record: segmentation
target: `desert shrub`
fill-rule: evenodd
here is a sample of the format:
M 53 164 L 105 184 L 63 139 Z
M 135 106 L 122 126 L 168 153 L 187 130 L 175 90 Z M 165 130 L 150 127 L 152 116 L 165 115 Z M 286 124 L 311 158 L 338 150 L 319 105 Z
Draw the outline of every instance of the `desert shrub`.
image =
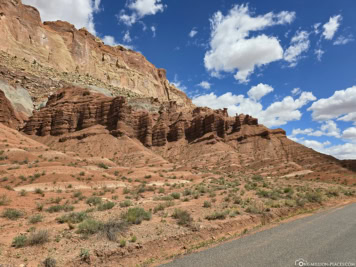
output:
M 174 192 L 169 195 L 174 199 L 180 199 L 180 193 L 176 192 Z
M 24 235 L 21 235 L 17 236 L 13 239 L 12 244 L 13 247 L 18 248 L 26 246 L 27 242 L 27 237 Z
M 6 194 L 2 194 L 0 197 L 0 206 L 3 206 L 8 205 L 11 201 Z
M 305 196 L 306 196 L 306 198 L 309 202 L 316 203 L 322 203 L 322 197 L 321 193 L 317 192 L 307 192 Z
M 12 220 L 16 220 L 23 216 L 23 212 L 20 211 L 15 209 L 7 209 L 3 211 L 2 216 L 2 217 Z
M 245 211 L 249 213 L 256 214 L 260 214 L 264 212 L 264 207 L 263 203 L 259 203 L 253 202 L 251 203 L 247 206 L 247 207 Z
M 87 263 L 90 264 L 90 253 L 88 249 L 86 249 L 82 248 L 80 251 L 80 252 L 79 256 L 82 261 Z
M 56 260 L 50 257 L 49 257 L 47 258 L 43 261 L 43 263 L 44 267 L 56 267 Z
M 173 218 L 177 220 L 177 224 L 179 225 L 186 226 L 192 225 L 191 224 L 193 220 L 193 219 L 189 213 L 188 211 L 183 210 L 179 209 L 175 209 L 173 214 L 172 215 Z
M 211 214 L 206 216 L 205 219 L 210 220 L 221 220 L 225 219 L 228 214 L 229 214 L 229 210 L 224 210 L 226 211 L 216 211 Z
M 70 205 L 55 205 L 50 207 L 46 210 L 46 211 L 50 213 L 53 213 L 63 211 L 67 212 L 75 210 L 74 209 L 74 207 Z
M 204 201 L 203 207 L 206 208 L 210 208 L 211 206 L 211 202 L 209 201 Z
M 329 189 L 326 193 L 326 195 L 329 197 L 335 197 L 339 196 L 339 192 L 338 189 L 334 188 Z
M 35 194 L 39 194 L 43 195 L 44 193 L 44 191 L 42 189 L 38 188 L 36 188 L 34 192 Z
M 125 231 L 128 225 L 127 223 L 119 219 L 113 219 L 101 224 L 99 228 L 100 234 L 104 235 L 108 240 L 112 241 L 116 241 L 117 239 L 117 234 Z
M 34 224 L 35 224 L 42 221 L 43 220 L 43 216 L 41 214 L 37 214 L 32 216 L 29 218 L 29 223 Z
M 98 205 L 102 203 L 102 198 L 96 196 L 92 196 L 88 198 L 86 202 L 89 205 L 96 205 L 94 206 Z
M 172 201 L 166 201 L 165 203 L 161 203 L 154 207 L 154 208 L 153 212 L 156 213 L 159 211 L 161 211 L 168 207 L 173 206 L 174 204 L 174 202 Z
M 28 245 L 32 246 L 36 245 L 40 245 L 45 243 L 49 241 L 49 234 L 48 230 L 46 230 L 42 229 L 35 232 L 32 232 L 28 238 Z
M 127 212 L 121 214 L 121 218 L 125 221 L 132 224 L 139 224 L 144 220 L 150 220 L 151 218 L 151 213 L 146 211 L 142 208 L 138 207 L 133 207 L 135 208 L 129 208 Z
M 98 205 L 97 209 L 99 210 L 97 211 L 103 211 L 111 209 L 115 206 L 115 203 L 113 202 L 108 201 L 108 202 L 103 203 Z
M 289 207 L 295 207 L 297 204 L 295 200 L 290 199 L 286 199 L 285 201 L 285 205 Z
M 100 163 L 99 162 L 98 167 L 105 169 L 109 169 L 109 168 L 106 164 L 102 163 Z
M 251 178 L 255 181 L 263 181 L 263 177 L 260 175 L 255 175 Z
M 78 228 L 77 233 L 85 235 L 91 235 L 96 233 L 99 232 L 101 226 L 101 222 L 97 221 L 93 219 L 90 218 L 85 220 L 78 225 Z
M 121 239 L 120 242 L 120 247 L 125 247 L 126 245 L 126 240 L 125 239 Z
M 74 224 L 79 223 L 89 218 L 88 214 L 85 212 L 73 212 L 68 214 L 67 214 L 60 216 L 62 217 L 56 218 L 56 221 L 59 223 L 72 223 Z
M 128 207 L 133 205 L 131 201 L 129 200 L 125 200 L 121 202 L 120 201 L 120 205 L 119 203 L 120 207 L 124 208 L 122 207 Z

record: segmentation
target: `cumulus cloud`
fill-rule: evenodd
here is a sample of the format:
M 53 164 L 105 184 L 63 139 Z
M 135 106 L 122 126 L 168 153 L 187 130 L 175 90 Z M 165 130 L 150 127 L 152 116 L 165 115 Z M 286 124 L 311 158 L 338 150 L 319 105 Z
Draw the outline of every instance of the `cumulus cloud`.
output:
M 316 100 L 316 99 L 311 92 L 302 92 L 299 98 L 295 99 L 290 96 L 285 97 L 282 101 L 278 101 L 273 103 L 264 110 L 259 98 L 263 93 L 267 94 L 271 89 L 270 88 L 261 92 L 256 89 L 249 91 L 251 97 L 246 97 L 243 95 L 235 95 L 230 92 L 224 94 L 220 96 L 218 96 L 213 93 L 197 96 L 193 98 L 193 103 L 199 106 L 207 106 L 214 109 L 228 108 L 228 112 L 231 116 L 242 113 L 251 115 L 258 118 L 260 122 L 269 127 L 273 127 L 283 125 L 290 121 L 301 119 L 302 113 L 298 110 L 310 102 Z
M 339 120 L 348 121 L 356 121 L 354 114 L 356 111 L 356 85 L 345 90 L 336 91 L 331 97 L 324 99 L 320 99 L 312 104 L 312 106 L 307 110 L 312 111 L 312 118 L 319 121 L 328 120 L 332 119 L 339 118 Z M 352 113 L 354 115 L 349 115 Z
M 343 131 L 342 137 L 346 139 L 356 140 L 356 129 L 355 127 L 351 127 L 346 129 Z
M 305 129 L 293 129 L 291 137 L 295 137 L 299 135 L 316 136 L 318 137 L 323 136 L 332 136 L 337 138 L 341 137 L 341 132 L 337 125 L 334 121 L 330 120 L 323 123 L 318 130 L 315 130 L 311 128 Z
M 252 87 L 248 92 L 247 95 L 248 93 L 249 98 L 253 99 L 257 101 L 258 101 L 263 97 L 268 94 L 274 91 L 274 89 L 270 86 L 269 85 L 260 83 L 256 86 Z
M 198 32 L 194 27 L 190 32 L 189 35 L 189 37 L 193 38 Z
M 308 51 L 310 44 L 309 37 L 309 33 L 305 31 L 300 31 L 295 34 L 291 40 L 290 45 L 286 51 L 284 53 L 284 59 L 288 62 L 290 63 L 289 67 L 295 67 L 300 59 L 302 53 Z
M 130 49 L 133 50 L 134 48 L 133 46 L 125 44 L 123 44 L 116 42 L 115 38 L 112 36 L 104 36 L 102 39 L 102 40 L 106 45 L 115 46 L 119 45 L 125 47 L 126 49 Z
M 352 143 L 348 143 L 337 145 L 329 146 L 332 144 L 328 141 L 324 142 L 320 142 L 315 140 L 299 140 L 294 138 L 294 141 L 298 142 L 321 153 L 328 154 L 333 156 L 341 160 L 344 159 L 356 159 L 356 144 Z
M 332 40 L 339 27 L 341 23 L 342 17 L 341 15 L 336 15 L 338 16 L 330 17 L 329 22 L 323 25 L 323 29 L 324 29 L 323 33 L 322 33 L 325 39 L 330 40 Z
M 220 11 L 215 13 L 211 19 L 211 32 L 210 49 L 205 55 L 204 61 L 206 69 L 216 76 L 222 71 L 227 72 L 236 72 L 234 78 L 240 82 L 244 83 L 249 81 L 249 77 L 254 71 L 256 67 L 265 65 L 283 58 L 283 50 L 278 39 L 276 37 L 263 34 L 251 36 L 252 34 L 263 30 L 271 26 L 291 23 L 295 17 L 295 13 L 285 11 L 275 14 L 271 12 L 264 15 L 254 16 L 249 10 L 248 5 L 235 5 L 225 17 Z
M 202 87 L 202 88 L 207 90 L 211 88 L 211 84 L 207 81 L 202 81 L 202 82 L 197 85 L 201 87 Z
M 94 20 L 94 13 L 100 11 L 100 0 L 74 0 L 76 1 L 68 0 L 23 0 L 23 3 L 29 5 L 36 7 L 40 11 L 41 15 L 43 21 L 53 21 L 60 20 L 67 21 L 73 24 L 77 29 L 85 27 L 90 32 L 95 35 L 96 34 Z
M 139 20 L 146 16 L 150 15 L 154 15 L 159 12 L 163 12 L 165 7 L 161 2 L 161 0 L 134 0 L 128 2 L 127 7 L 132 11 L 131 15 L 129 15 L 124 11 L 126 10 L 122 10 L 118 16 L 119 20 L 129 26 L 133 25 L 135 23 Z

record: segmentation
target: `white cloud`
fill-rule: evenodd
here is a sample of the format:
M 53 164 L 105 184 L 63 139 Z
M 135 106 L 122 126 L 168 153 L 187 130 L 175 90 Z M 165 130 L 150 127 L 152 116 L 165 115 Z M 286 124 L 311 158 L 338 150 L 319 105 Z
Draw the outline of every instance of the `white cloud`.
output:
M 318 61 L 321 61 L 322 57 L 325 52 L 324 50 L 323 52 L 323 50 L 319 48 L 320 49 L 315 49 L 314 53 L 317 57 Z
M 310 45 L 309 37 L 309 33 L 305 31 L 300 31 L 295 34 L 291 40 L 291 44 L 289 48 L 284 52 L 284 59 L 288 62 L 290 63 L 289 67 L 293 67 L 296 66 L 298 62 L 301 58 L 301 54 L 309 49 Z
M 301 93 L 301 89 L 299 88 L 295 88 L 291 91 L 292 95 L 294 95 L 295 96 L 300 94 Z
M 126 24 L 126 25 L 130 26 L 134 24 L 139 20 L 148 15 L 154 15 L 159 12 L 163 12 L 165 7 L 161 2 L 161 0 L 133 0 L 126 6 L 133 11 L 131 15 L 127 15 L 123 9 L 118 16 L 119 20 Z
M 274 91 L 274 89 L 270 86 L 269 85 L 260 83 L 256 86 L 252 87 L 248 92 L 247 95 L 248 93 L 249 98 L 253 99 L 257 101 L 258 101 L 263 97 L 268 94 Z
M 156 27 L 155 26 L 151 26 L 151 30 L 153 35 L 153 39 L 156 35 Z
M 328 40 L 332 40 L 341 23 L 342 17 L 341 15 L 336 15 L 338 16 L 330 17 L 329 22 L 323 25 L 324 30 L 322 34 L 323 34 L 324 38 Z
M 350 35 L 346 37 L 344 36 L 340 36 L 334 41 L 333 45 L 344 45 L 350 42 L 354 41 L 354 39 L 352 35 Z
M 356 129 L 355 127 L 351 127 L 346 129 L 343 131 L 342 137 L 346 139 L 356 140 Z
M 194 27 L 190 32 L 189 35 L 189 37 L 193 38 L 198 32 Z
M 319 28 L 321 24 L 322 23 L 317 23 L 313 25 L 314 32 L 315 34 L 319 34 L 320 32 Z
M 285 11 L 275 14 L 271 12 L 264 15 L 257 16 L 253 16 L 247 5 L 235 5 L 225 17 L 220 11 L 215 13 L 211 20 L 211 34 L 210 49 L 205 55 L 204 61 L 206 69 L 217 76 L 222 71 L 229 72 L 233 72 L 237 71 L 234 77 L 238 81 L 243 83 L 248 82 L 250 76 L 254 71 L 256 67 L 265 65 L 283 58 L 283 49 L 280 44 L 278 38 L 262 34 L 251 37 L 249 33 L 261 31 L 269 27 L 280 24 L 291 23 L 295 17 L 295 13 Z
M 233 116 L 237 113 L 244 113 L 258 118 L 261 123 L 269 127 L 273 127 L 286 124 L 288 121 L 299 120 L 303 114 L 298 110 L 310 102 L 316 99 L 311 92 L 303 92 L 298 99 L 294 99 L 290 96 L 285 97 L 282 101 L 278 101 L 273 103 L 264 110 L 261 103 L 252 98 L 247 98 L 243 95 L 233 95 L 230 91 L 220 96 L 217 96 L 213 93 L 198 96 L 193 98 L 193 103 L 199 106 L 207 106 L 214 109 L 227 108 L 230 115 Z
M 300 139 L 293 137 L 288 136 L 288 138 L 289 138 L 294 141 L 304 145 L 315 150 L 321 153 L 331 155 L 341 160 L 346 159 L 356 159 L 356 144 L 352 143 L 347 143 L 336 145 L 331 145 L 330 141 L 321 142 L 314 140 L 310 140 Z
M 85 27 L 90 32 L 95 35 L 96 34 L 94 20 L 94 13 L 99 11 L 100 0 L 74 0 L 76 1 L 68 0 L 23 0 L 23 3 L 29 5 L 36 7 L 40 11 L 42 20 L 45 21 L 53 21 L 60 20 L 67 21 L 73 24 L 78 29 Z
M 197 85 L 205 89 L 207 89 L 207 90 L 211 88 L 211 84 L 210 83 L 206 81 L 203 81 Z
M 181 82 L 178 78 L 178 76 L 179 75 L 175 74 L 174 79 L 174 81 L 170 83 L 172 84 L 177 88 L 181 90 L 182 91 L 186 91 L 187 89 L 187 88 L 184 84 L 183 86 L 182 80 Z
M 125 44 L 123 44 L 116 42 L 115 38 L 112 36 L 103 36 L 105 37 L 101 40 L 107 45 L 112 46 L 119 46 L 117 45 L 125 47 L 126 49 L 130 49 L 133 50 L 134 48 L 133 46 Z
M 318 136 L 316 137 L 325 136 L 332 136 L 337 138 L 341 137 L 341 132 L 337 125 L 334 121 L 330 120 L 325 122 L 320 126 L 319 130 L 315 130 L 311 128 L 305 129 L 304 130 L 297 128 L 299 129 L 293 129 L 291 137 L 297 137 L 295 136 L 299 135 Z
M 104 36 L 104 38 L 102 39 L 105 44 L 110 46 L 114 46 L 119 45 L 115 40 L 116 39 L 112 36 Z
M 123 38 L 123 41 L 128 43 L 132 41 L 130 34 L 129 30 L 128 32 L 127 30 Z
M 307 110 L 312 111 L 312 116 L 314 120 L 328 120 L 336 118 L 343 120 L 349 121 L 350 117 L 346 117 L 351 113 L 356 113 L 356 85 L 345 90 L 336 91 L 332 96 L 326 99 L 321 99 L 313 103 L 311 107 Z M 344 116 L 340 118 L 340 116 Z
M 355 126 L 356 124 L 356 112 L 351 112 L 339 118 L 338 120 L 343 121 L 352 122 L 350 121 L 354 122 Z

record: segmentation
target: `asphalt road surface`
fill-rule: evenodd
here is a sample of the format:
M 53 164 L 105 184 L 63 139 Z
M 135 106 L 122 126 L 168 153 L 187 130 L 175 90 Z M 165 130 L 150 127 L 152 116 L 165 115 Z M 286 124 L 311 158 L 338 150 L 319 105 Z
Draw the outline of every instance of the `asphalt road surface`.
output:
M 307 266 L 306 262 L 311 266 L 356 266 L 356 203 L 330 210 L 280 225 L 276 227 L 229 242 L 210 249 L 180 258 L 170 263 L 160 266 L 169 267 L 223 267 L 227 266 L 250 267 L 270 267 Z M 325 264 L 329 265 L 310 265 L 312 264 Z M 331 263 L 336 263 L 340 265 L 330 265 Z

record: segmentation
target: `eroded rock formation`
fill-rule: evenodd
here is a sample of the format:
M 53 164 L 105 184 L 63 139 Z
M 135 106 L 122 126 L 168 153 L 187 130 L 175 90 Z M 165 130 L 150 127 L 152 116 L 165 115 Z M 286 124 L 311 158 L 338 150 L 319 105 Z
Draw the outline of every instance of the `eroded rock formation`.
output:
M 61 90 L 50 97 L 45 107 L 38 111 L 36 111 L 26 124 L 23 130 L 26 134 L 43 136 L 50 135 L 57 136 L 77 131 L 97 125 L 103 125 L 110 131 L 112 135 L 119 136 L 125 135 L 131 138 L 135 138 L 147 147 L 156 146 L 163 146 L 170 142 L 178 141 L 182 139 L 191 142 L 200 138 L 209 133 L 219 138 L 229 138 L 236 133 L 241 133 L 244 138 L 250 134 L 244 130 L 242 134 L 241 128 L 245 125 L 259 129 L 257 134 L 264 138 L 277 132 L 258 125 L 258 121 L 250 116 L 241 114 L 235 117 L 229 117 L 226 109 L 222 110 L 212 110 L 208 108 L 196 108 L 192 110 L 183 110 L 179 108 L 175 102 L 170 102 L 169 105 L 162 105 L 159 112 L 136 111 L 129 105 L 124 97 L 108 97 L 98 93 L 91 92 L 86 89 L 73 87 Z M 286 134 L 281 129 L 278 133 Z M 257 131 L 252 131 L 255 135 Z
M 7 99 L 3 91 L 0 90 L 0 123 L 1 123 L 7 126 L 15 129 L 20 125 L 22 121 L 21 117 L 17 114 L 12 106 L 11 102 Z

